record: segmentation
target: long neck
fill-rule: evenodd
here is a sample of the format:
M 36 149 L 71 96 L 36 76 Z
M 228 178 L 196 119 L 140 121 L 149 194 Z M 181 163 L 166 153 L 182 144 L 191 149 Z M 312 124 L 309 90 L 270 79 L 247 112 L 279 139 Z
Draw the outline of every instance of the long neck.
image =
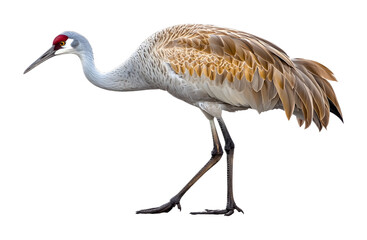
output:
M 90 82 L 99 87 L 107 90 L 120 91 L 136 91 L 140 90 L 151 89 L 151 87 L 140 75 L 134 67 L 134 65 L 130 59 L 120 66 L 114 70 L 110 72 L 103 73 L 96 69 L 92 50 L 89 45 L 87 50 L 77 55 L 80 57 L 82 64 L 84 73 L 86 77 Z

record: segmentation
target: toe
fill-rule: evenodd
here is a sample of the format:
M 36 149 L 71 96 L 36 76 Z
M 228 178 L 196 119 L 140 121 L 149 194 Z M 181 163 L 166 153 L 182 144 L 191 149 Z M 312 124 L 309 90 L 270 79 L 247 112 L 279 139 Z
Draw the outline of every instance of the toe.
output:
M 181 206 L 179 202 L 177 203 L 168 202 L 168 203 L 162 205 L 162 206 L 154 208 L 145 209 L 137 211 L 136 214 L 151 214 L 166 213 L 170 211 L 173 207 L 177 205 L 180 210 L 181 210 Z

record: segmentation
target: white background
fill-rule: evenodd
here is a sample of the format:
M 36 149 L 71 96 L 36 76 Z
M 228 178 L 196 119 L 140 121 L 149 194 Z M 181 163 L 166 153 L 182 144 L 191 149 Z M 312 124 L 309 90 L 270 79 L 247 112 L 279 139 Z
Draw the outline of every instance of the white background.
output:
M 0 239 L 79 239 L 268 239 L 367 239 L 367 207 L 366 106 L 365 102 L 366 76 L 366 16 L 362 1 L 205 1 L 97 1 L 9 1 L 0 8 L 1 35 L 0 51 Z M 216 216 L 192 216 L 188 212 L 225 207 L 226 193 L 226 175 L 225 158 L 201 179 L 182 199 L 182 213 L 175 208 L 169 214 L 153 215 L 136 215 L 135 210 L 158 206 L 168 201 L 209 160 L 212 144 L 209 123 L 199 110 L 161 91 L 148 91 L 123 93 L 106 91 L 95 87 L 85 79 L 78 58 L 74 56 L 55 57 L 23 76 L 23 70 L 51 46 L 53 38 L 65 30 L 78 31 L 89 39 L 94 49 L 97 66 L 102 70 L 108 70 L 122 63 L 146 37 L 163 28 L 180 23 L 206 23 L 246 31 L 270 40 L 282 48 L 292 57 L 301 57 L 319 61 L 331 69 L 339 81 L 332 83 L 343 111 L 345 125 L 332 115 L 328 129 L 319 132 L 313 124 L 307 131 L 299 127 L 294 117 L 288 122 L 284 112 L 278 110 L 259 114 L 252 110 L 233 113 L 224 113 L 224 118 L 236 144 L 234 181 L 235 199 L 244 212 L 230 217 Z

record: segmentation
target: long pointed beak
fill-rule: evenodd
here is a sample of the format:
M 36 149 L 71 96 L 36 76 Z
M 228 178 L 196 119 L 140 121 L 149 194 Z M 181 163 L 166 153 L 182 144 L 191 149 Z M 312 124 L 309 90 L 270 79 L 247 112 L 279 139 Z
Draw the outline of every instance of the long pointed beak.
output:
M 57 52 L 54 50 L 54 46 L 53 46 L 47 51 L 39 58 L 27 68 L 24 72 L 24 74 L 25 74 L 31 70 L 45 61 L 55 56 L 55 52 Z

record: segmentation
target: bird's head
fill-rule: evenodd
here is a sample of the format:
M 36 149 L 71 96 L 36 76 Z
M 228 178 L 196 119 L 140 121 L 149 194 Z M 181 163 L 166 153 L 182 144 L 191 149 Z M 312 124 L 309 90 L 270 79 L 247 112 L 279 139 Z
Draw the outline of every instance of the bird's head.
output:
M 49 59 L 55 56 L 64 54 L 68 54 L 72 53 L 74 54 L 78 54 L 83 51 L 83 46 L 81 45 L 88 45 L 89 47 L 89 44 L 84 37 L 74 32 L 65 32 L 55 37 L 52 44 L 52 47 L 48 50 L 24 71 L 24 74 L 28 72 L 37 66 Z M 84 42 L 84 44 L 80 43 Z

